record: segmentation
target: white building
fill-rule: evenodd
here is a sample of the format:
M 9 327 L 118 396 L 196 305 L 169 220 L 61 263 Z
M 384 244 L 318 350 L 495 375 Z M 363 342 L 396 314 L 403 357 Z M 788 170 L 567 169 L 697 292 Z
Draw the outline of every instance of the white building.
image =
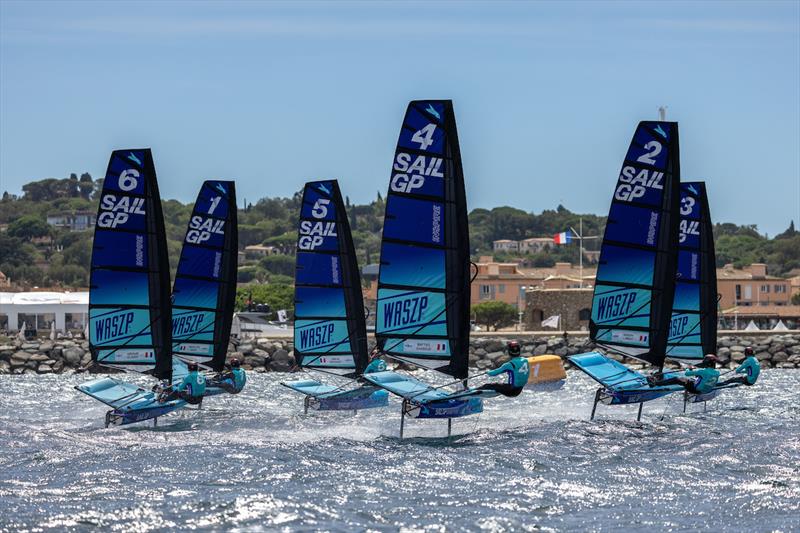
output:
M 0 331 L 17 332 L 24 323 L 28 329 L 35 329 L 41 332 L 50 331 L 54 322 L 56 331 L 60 332 L 73 331 L 83 331 L 86 327 L 88 315 L 89 292 L 62 293 L 56 292 L 0 292 Z

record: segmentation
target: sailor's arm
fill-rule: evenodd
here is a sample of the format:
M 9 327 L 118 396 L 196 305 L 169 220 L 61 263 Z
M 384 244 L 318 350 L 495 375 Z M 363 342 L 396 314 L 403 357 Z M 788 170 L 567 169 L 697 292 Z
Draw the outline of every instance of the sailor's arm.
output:
M 488 371 L 487 374 L 489 376 L 496 376 L 501 374 L 509 370 L 513 371 L 513 367 L 510 362 L 505 363 L 499 367 L 493 370 Z

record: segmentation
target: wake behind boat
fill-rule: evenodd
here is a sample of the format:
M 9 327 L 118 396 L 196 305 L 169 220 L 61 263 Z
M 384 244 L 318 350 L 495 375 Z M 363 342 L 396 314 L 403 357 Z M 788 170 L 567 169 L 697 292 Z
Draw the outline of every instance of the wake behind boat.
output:
M 94 363 L 113 368 L 149 374 L 166 381 L 172 380 L 169 268 L 164 225 L 153 159 L 150 149 L 116 150 L 111 156 L 103 185 L 92 249 L 89 307 L 89 343 Z M 160 403 L 155 393 L 109 376 L 79 385 L 75 388 L 111 407 L 105 418 L 105 425 L 123 425 L 159 417 L 184 406 L 185 402 L 178 400 Z
M 370 384 L 358 383 L 369 364 L 365 314 L 358 265 L 342 196 L 336 179 L 305 183 L 301 207 L 296 257 L 294 346 L 296 360 L 299 368 L 341 376 L 349 381 L 341 386 L 326 384 L 314 379 L 284 382 L 283 385 L 304 395 L 305 412 L 310 408 L 321 410 L 356 410 L 386 406 L 388 402 L 388 393 Z

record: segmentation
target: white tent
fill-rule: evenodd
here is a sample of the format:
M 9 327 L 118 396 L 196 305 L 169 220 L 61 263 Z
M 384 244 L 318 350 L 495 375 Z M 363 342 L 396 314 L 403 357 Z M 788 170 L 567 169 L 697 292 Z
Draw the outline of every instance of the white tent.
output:
M 745 331 L 758 331 L 761 329 L 753 322 L 755 321 L 751 320 L 750 321 L 744 330 Z
M 788 331 L 789 329 L 783 322 L 783 321 L 779 319 L 777 323 L 772 329 L 775 331 Z
M 7 327 L 10 332 L 16 332 L 24 321 L 29 329 L 52 330 L 51 322 L 55 322 L 55 330 L 64 332 L 80 323 L 80 327 L 87 322 L 89 298 L 89 292 L 20 292 L 16 293 L 8 292 L 0 292 L 0 315 L 4 315 L 7 322 Z M 70 319 L 70 324 L 66 323 L 68 314 Z

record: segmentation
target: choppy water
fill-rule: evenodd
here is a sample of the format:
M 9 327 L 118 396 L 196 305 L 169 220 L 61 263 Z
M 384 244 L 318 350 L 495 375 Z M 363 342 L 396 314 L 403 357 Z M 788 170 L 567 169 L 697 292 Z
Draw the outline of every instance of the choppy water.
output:
M 647 403 L 642 423 L 635 423 L 635 407 L 599 407 L 599 421 L 587 421 L 594 384 L 574 371 L 565 389 L 555 393 L 526 393 L 512 400 L 488 401 L 485 414 L 454 422 L 457 438 L 445 439 L 445 421 L 410 421 L 405 441 L 398 440 L 399 405 L 357 414 L 315 413 L 304 417 L 299 396 L 278 385 L 280 375 L 253 375 L 243 394 L 208 400 L 202 411 L 185 411 L 161 419 L 158 429 L 146 424 L 103 430 L 103 406 L 72 389 L 82 376 L 0 376 L 0 530 L 92 529 L 138 531 L 178 528 L 259 530 L 428 531 L 487 529 L 591 531 L 667 529 L 686 532 L 701 529 L 740 531 L 800 530 L 800 371 L 766 370 L 757 386 L 729 391 L 704 413 L 697 405 L 691 414 L 681 415 L 679 398 Z

